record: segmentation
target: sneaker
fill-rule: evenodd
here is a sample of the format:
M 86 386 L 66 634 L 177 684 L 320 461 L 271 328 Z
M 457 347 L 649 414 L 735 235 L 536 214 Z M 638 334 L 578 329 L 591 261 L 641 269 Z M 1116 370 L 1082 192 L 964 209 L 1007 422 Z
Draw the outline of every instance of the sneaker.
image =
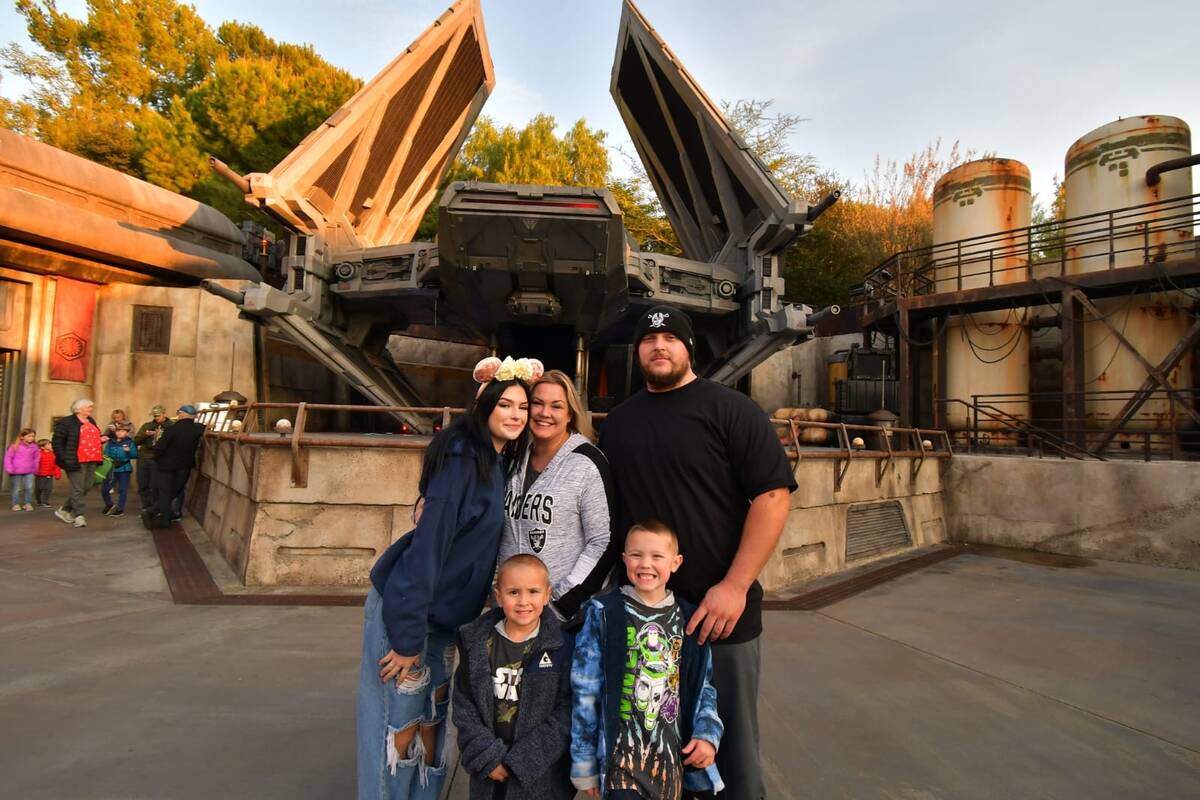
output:
M 55 511 L 55 516 L 67 524 L 73 524 L 75 520 L 75 517 L 64 509 L 61 507 Z
M 182 515 L 178 515 L 172 514 L 170 518 L 170 522 L 173 523 L 178 522 L 182 520 Z
M 43 508 L 47 508 L 52 507 L 51 504 L 47 503 L 39 503 L 38 506 Z
M 120 509 L 115 509 L 108 515 L 111 517 L 121 517 L 124 515 L 124 511 Z
M 33 511 L 34 510 L 34 506 L 30 503 L 26 503 L 23 507 L 24 511 L 29 512 Z
M 102 515 L 109 515 L 114 506 L 111 504 L 107 504 L 103 510 Z
M 87 525 L 86 519 L 81 515 L 74 518 L 73 523 L 74 527 L 79 528 L 86 527 Z
M 22 509 L 21 505 L 17 504 L 16 504 L 12 506 L 12 511 L 22 511 Z

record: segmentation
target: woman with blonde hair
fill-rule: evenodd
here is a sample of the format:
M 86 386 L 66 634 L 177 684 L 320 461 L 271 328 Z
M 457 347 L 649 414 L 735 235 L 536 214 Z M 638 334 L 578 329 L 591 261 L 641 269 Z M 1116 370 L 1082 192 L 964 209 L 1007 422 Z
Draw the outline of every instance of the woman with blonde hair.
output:
M 610 540 L 610 523 L 615 515 L 615 496 L 606 458 L 593 443 L 594 435 L 589 417 L 570 378 L 559 370 L 547 371 L 531 388 L 529 426 L 531 446 L 511 477 L 506 496 L 506 523 L 499 554 L 499 562 L 519 553 L 533 554 L 542 560 L 550 573 L 552 607 L 565 621 L 573 618 L 583 602 L 600 590 L 614 561 L 604 556 Z

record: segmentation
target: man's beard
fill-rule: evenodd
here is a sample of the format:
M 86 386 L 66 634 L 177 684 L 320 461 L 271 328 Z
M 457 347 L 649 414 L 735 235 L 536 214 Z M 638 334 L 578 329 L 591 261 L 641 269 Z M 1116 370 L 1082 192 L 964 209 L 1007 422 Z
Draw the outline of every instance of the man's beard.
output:
M 687 373 L 690 366 L 690 362 L 686 362 L 670 372 L 665 374 L 655 374 L 643 367 L 642 372 L 646 384 L 654 389 L 663 390 L 670 389 L 677 385 Z

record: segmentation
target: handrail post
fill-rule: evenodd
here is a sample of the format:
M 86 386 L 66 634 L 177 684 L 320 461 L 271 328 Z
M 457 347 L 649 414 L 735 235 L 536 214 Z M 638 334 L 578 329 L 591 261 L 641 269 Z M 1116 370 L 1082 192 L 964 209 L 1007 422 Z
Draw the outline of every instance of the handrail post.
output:
M 1108 265 L 1109 269 L 1115 268 L 1115 245 L 1114 222 L 1114 213 L 1111 209 L 1108 213 L 1108 220 L 1109 224 L 1108 231 L 1109 250 L 1108 257 Z
M 973 446 L 977 444 L 977 440 L 979 435 L 979 396 L 976 394 L 972 394 L 972 425 L 971 438 Z
M 301 401 L 297 406 L 296 418 L 293 427 L 291 443 L 292 467 L 292 486 L 296 488 L 307 488 L 307 472 L 306 465 L 302 463 L 301 442 L 306 423 L 307 404 Z
M 957 288 L 960 292 L 963 288 L 962 273 L 962 243 L 960 239 L 956 244 L 956 266 Z

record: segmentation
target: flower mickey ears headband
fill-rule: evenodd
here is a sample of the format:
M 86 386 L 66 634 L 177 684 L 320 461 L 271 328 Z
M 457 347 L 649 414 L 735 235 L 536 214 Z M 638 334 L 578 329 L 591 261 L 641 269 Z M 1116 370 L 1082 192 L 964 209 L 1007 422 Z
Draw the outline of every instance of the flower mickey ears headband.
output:
M 507 356 L 503 361 L 493 356 L 482 359 L 475 365 L 472 378 L 481 384 L 479 392 L 482 392 L 483 386 L 494 380 L 507 380 L 518 379 L 527 383 L 538 380 L 543 374 L 545 369 L 541 361 L 537 359 L 527 358 L 513 359 Z

